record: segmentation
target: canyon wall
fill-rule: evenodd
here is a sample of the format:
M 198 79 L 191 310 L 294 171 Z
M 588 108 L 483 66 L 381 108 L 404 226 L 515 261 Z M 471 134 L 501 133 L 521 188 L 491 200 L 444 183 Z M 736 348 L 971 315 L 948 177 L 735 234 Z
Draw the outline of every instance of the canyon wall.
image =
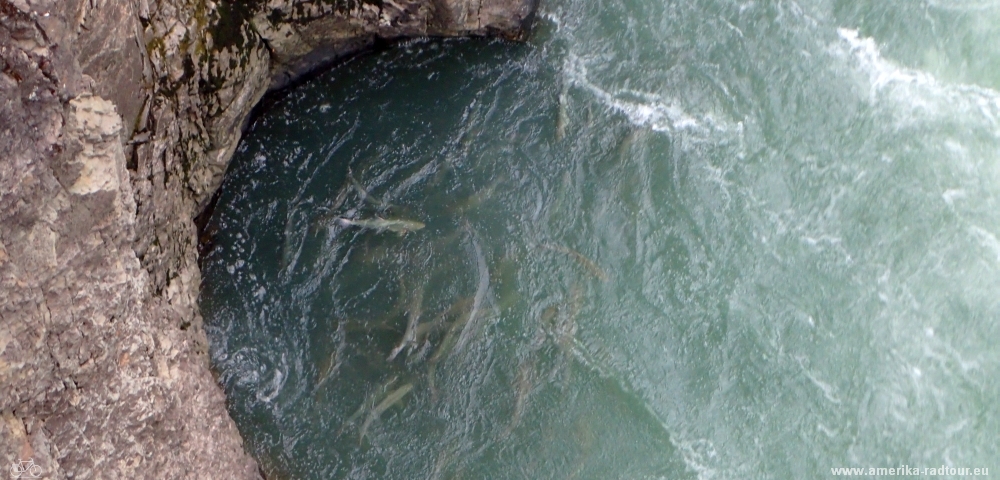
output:
M 538 0 L 248 0 L 0 0 L 0 417 L 0 465 L 6 475 L 12 463 L 31 459 L 50 478 L 260 478 L 258 466 L 245 452 L 238 431 L 226 412 L 224 396 L 209 370 L 206 340 L 197 303 L 199 279 L 195 217 L 205 208 L 220 182 L 252 109 L 267 91 L 283 87 L 312 69 L 385 40 L 422 36 L 499 35 L 512 39 L 524 38 Z

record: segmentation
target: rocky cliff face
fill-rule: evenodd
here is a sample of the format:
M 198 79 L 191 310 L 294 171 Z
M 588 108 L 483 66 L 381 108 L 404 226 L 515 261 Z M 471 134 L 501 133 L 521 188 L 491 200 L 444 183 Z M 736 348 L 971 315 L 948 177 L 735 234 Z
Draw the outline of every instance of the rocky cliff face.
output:
M 181 0 L 0 0 L 0 418 L 0 463 L 5 473 L 11 463 L 32 458 L 47 478 L 258 478 L 259 474 L 225 408 L 225 400 L 208 368 L 205 339 L 196 302 L 199 283 L 194 219 L 217 188 L 251 109 L 269 88 L 279 88 L 311 68 L 385 39 L 415 36 L 488 35 L 522 36 L 537 0 Z

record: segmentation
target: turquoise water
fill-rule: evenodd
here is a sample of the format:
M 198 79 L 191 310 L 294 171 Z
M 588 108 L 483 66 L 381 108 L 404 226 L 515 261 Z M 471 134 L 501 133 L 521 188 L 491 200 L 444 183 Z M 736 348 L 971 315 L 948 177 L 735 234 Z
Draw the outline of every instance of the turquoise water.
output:
M 1000 239 L 1000 1 L 838 1 L 786 2 L 546 1 L 527 45 L 484 40 L 416 41 L 349 61 L 288 92 L 256 121 L 233 160 L 210 225 L 217 233 L 204 262 L 203 305 L 213 360 L 248 449 L 271 478 L 701 478 L 826 478 L 834 467 L 960 467 L 1000 469 Z M 337 218 L 410 220 L 426 226 L 405 235 L 345 225 Z

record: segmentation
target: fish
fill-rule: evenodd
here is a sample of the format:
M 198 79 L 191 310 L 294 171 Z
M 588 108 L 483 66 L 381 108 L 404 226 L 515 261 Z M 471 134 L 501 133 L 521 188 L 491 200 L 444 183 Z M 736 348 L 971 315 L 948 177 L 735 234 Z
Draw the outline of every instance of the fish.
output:
M 384 392 L 398 380 L 398 376 L 394 376 L 379 388 L 373 391 L 368 394 L 365 399 L 355 412 L 347 418 L 335 434 L 335 436 L 339 436 L 347 427 L 357 421 L 368 409 L 372 407 L 376 398 L 379 394 Z
M 320 205 L 315 209 L 322 212 L 313 219 L 310 226 L 310 233 L 314 233 L 325 227 L 334 219 L 339 216 L 338 211 L 346 201 L 348 194 L 351 190 L 349 182 L 345 182 L 341 187 L 333 201 L 325 205 Z
M 404 348 L 408 348 L 412 350 L 417 341 L 417 335 L 419 319 L 421 315 L 424 292 L 424 285 L 421 283 L 412 296 L 408 310 L 408 321 L 406 329 L 400 342 L 391 352 L 387 360 L 393 361 Z
M 280 271 L 284 272 L 293 271 L 302 252 L 305 241 L 304 236 L 297 232 L 295 223 L 296 215 L 293 209 L 287 216 L 283 233 L 283 241 L 280 266 Z
M 564 82 L 558 97 L 558 110 L 556 126 L 556 140 L 561 141 L 565 136 L 566 127 L 569 122 L 569 119 L 567 111 L 568 89 L 569 86 L 567 82 Z
M 363 440 L 369 427 L 380 415 L 403 399 L 415 386 L 411 383 L 407 383 L 388 394 L 383 400 L 370 411 L 365 421 L 361 427 L 359 437 L 359 445 Z
M 430 477 L 432 480 L 436 480 L 440 479 L 445 471 L 454 461 L 457 457 L 458 449 L 454 444 L 446 450 L 440 453 L 435 463 L 434 469 Z
M 515 402 L 513 415 L 505 431 L 501 434 L 501 438 L 508 438 L 519 425 L 527 408 L 529 397 L 534 388 L 536 383 L 535 367 L 536 359 L 533 357 L 524 361 L 519 364 L 517 376 L 515 380 Z
M 479 276 L 479 280 L 472 307 L 470 314 L 462 329 L 455 347 L 455 351 L 461 351 L 469 341 L 475 328 L 475 321 L 489 288 L 490 281 L 490 277 L 486 261 L 481 248 L 475 236 L 472 232 L 470 227 L 467 222 L 464 227 L 469 232 L 477 263 L 477 267 Z
M 348 168 L 347 179 L 350 184 L 356 191 L 360 197 L 362 202 L 367 202 L 372 204 L 377 209 L 381 211 L 388 209 L 389 205 L 383 200 L 369 193 L 365 187 L 358 182 L 354 177 L 350 168 Z
M 467 321 L 468 317 L 461 316 L 452 322 L 437 348 L 428 360 L 428 380 L 429 388 L 432 397 L 432 401 L 436 401 L 437 397 L 436 384 L 436 369 L 439 362 L 444 359 L 450 354 L 457 342 L 457 334 Z M 422 326 L 427 325 L 427 336 L 432 328 L 437 328 L 439 323 L 445 322 L 448 318 L 455 314 L 459 314 L 471 304 L 474 299 L 466 297 L 457 301 L 444 311 L 440 315 L 434 322 L 430 322 L 420 325 Z
M 432 355 L 429 361 L 433 366 L 448 355 L 454 347 L 457 341 L 456 332 L 465 324 L 466 319 L 461 318 L 454 321 L 437 349 Z
M 609 278 L 606 272 L 594 262 L 582 254 L 569 248 L 559 245 L 545 243 L 547 244 L 541 244 L 540 247 L 550 250 L 556 251 L 567 255 L 573 258 L 581 265 L 592 275 L 603 282 L 607 282 Z
M 338 326 L 337 333 L 339 340 L 337 346 L 329 355 L 324 364 L 319 366 L 318 379 L 315 386 L 317 390 L 323 386 L 329 378 L 335 374 L 343 364 L 343 357 L 346 346 L 346 323 L 340 322 Z
M 423 165 L 419 170 L 412 174 L 401 182 L 394 188 L 383 196 L 383 202 L 387 198 L 398 198 L 402 196 L 411 188 L 424 180 L 439 169 L 439 162 L 436 160 L 431 160 Z M 386 207 L 392 207 L 387 202 Z
M 371 219 L 351 219 L 339 217 L 335 221 L 339 226 L 344 227 L 352 226 L 374 230 L 378 232 L 389 231 L 402 235 L 422 229 L 426 226 L 423 222 L 401 219 L 385 219 L 378 217 Z
M 568 308 L 564 315 L 556 317 L 549 333 L 561 354 L 560 362 L 562 366 L 558 369 L 563 373 L 563 390 L 569 387 L 571 371 L 572 359 L 578 355 L 577 349 L 579 342 L 576 337 L 578 328 L 577 319 L 581 310 L 583 292 L 579 284 L 575 284 L 572 289 Z
M 449 318 L 465 309 L 471 304 L 472 297 L 464 297 L 454 302 L 450 307 L 442 311 L 434 320 L 419 324 L 416 329 L 416 340 L 417 344 L 426 342 L 430 337 L 434 333 L 443 327 Z
M 436 377 L 436 363 L 431 363 L 427 370 L 428 385 L 431 395 L 431 400 L 434 404 L 437 402 Z

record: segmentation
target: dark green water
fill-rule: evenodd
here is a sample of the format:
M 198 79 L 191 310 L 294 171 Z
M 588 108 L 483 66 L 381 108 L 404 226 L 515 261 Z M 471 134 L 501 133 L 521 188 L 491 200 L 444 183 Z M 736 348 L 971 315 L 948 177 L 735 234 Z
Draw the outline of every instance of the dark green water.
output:
M 682 2 L 546 1 L 531 41 L 523 45 L 483 41 L 418 41 L 353 60 L 293 90 L 259 118 L 236 153 L 211 223 L 218 232 L 204 263 L 202 302 L 216 366 L 248 448 L 273 478 L 789 478 L 826 478 L 834 467 L 978 467 L 1000 472 L 1000 124 L 1000 1 Z M 337 219 L 406 219 L 427 225 L 406 235 L 342 226 Z

